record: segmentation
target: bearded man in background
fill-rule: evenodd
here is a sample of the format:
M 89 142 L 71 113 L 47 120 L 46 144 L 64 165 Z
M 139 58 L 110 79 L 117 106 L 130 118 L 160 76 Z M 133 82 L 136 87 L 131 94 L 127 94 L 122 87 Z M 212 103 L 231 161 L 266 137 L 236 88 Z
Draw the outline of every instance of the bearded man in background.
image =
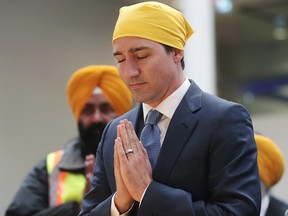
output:
M 102 133 L 107 123 L 116 117 L 121 115 L 131 109 L 133 100 L 130 92 L 121 80 L 118 74 L 116 67 L 105 65 L 89 65 L 78 70 L 72 75 L 67 84 L 67 98 L 78 126 L 79 136 L 68 141 L 63 150 L 56 151 L 49 154 L 33 168 L 22 183 L 16 195 L 9 206 L 6 212 L 6 216 L 64 216 L 74 216 L 78 215 L 83 196 L 90 188 L 90 177 L 93 173 L 96 151 L 101 139 Z

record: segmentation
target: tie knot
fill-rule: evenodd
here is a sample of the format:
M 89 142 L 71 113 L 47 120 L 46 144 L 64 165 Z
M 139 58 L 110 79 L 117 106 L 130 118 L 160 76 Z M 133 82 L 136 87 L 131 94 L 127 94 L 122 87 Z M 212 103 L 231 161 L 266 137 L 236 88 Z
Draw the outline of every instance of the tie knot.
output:
M 157 124 L 161 117 L 162 117 L 162 113 L 161 113 L 154 109 L 153 109 L 149 111 L 147 115 L 146 122 L 146 124 Z

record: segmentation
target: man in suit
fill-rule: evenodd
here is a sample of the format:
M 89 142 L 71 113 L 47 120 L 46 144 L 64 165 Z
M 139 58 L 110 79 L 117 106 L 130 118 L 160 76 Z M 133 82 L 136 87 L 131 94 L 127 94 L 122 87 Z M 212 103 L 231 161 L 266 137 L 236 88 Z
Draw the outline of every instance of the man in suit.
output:
M 283 154 L 280 148 L 276 144 L 273 140 L 263 134 L 255 133 L 255 138 L 256 144 L 258 151 L 258 161 L 259 171 L 261 183 L 261 188 L 262 202 L 260 216 L 288 216 L 288 204 L 273 195 L 271 191 L 276 184 L 280 181 L 284 173 L 285 165 L 285 159 Z
M 133 94 L 135 100 L 140 102 L 139 106 L 109 123 L 104 130 L 101 142 L 97 151 L 96 164 L 91 182 L 93 186 L 84 198 L 80 215 L 95 215 L 99 216 L 120 215 L 137 215 L 142 216 L 159 215 L 163 216 L 214 215 L 236 215 L 255 216 L 260 214 L 261 195 L 257 162 L 257 153 L 252 124 L 249 114 L 243 106 L 205 93 L 195 83 L 184 76 L 184 45 L 193 32 L 192 28 L 180 12 L 164 4 L 155 2 L 144 2 L 121 8 L 119 16 L 113 34 L 113 54 L 117 62 L 118 71 L 121 78 Z M 149 162 L 150 151 L 146 146 L 145 140 L 138 140 L 146 118 L 150 110 L 156 110 L 162 114 L 158 124 L 153 128 L 159 128 L 161 148 L 155 165 Z

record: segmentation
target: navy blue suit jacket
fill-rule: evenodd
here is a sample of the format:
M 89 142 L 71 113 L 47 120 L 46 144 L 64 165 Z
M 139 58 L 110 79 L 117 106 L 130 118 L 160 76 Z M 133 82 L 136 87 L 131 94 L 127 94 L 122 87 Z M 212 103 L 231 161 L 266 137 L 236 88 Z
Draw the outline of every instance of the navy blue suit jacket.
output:
M 205 93 L 193 82 L 176 110 L 172 118 L 162 145 L 158 159 L 153 171 L 153 180 L 147 189 L 140 206 L 136 202 L 130 215 L 148 216 L 153 215 L 166 216 L 233 215 L 254 216 L 259 215 L 261 198 L 260 184 L 257 163 L 257 153 L 251 119 L 246 109 L 242 106 Z M 114 141 L 116 137 L 116 127 L 121 119 L 129 119 L 134 125 L 139 136 L 143 125 L 143 116 L 141 104 L 132 110 L 108 124 L 103 134 L 101 143 L 97 151 L 95 171 L 91 181 L 94 188 L 84 197 L 81 215 L 110 216 L 111 196 L 116 192 L 113 157 L 114 147 Z
M 265 216 L 287 216 L 284 214 L 288 214 L 288 204 L 285 202 L 271 195 L 269 205 L 266 213 Z

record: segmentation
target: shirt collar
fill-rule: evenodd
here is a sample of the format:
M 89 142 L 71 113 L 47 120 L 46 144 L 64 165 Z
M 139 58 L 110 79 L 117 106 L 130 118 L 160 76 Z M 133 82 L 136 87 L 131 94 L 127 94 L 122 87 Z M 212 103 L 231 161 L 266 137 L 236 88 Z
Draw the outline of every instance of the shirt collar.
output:
M 187 76 L 181 86 L 177 89 L 169 96 L 156 107 L 155 109 L 160 112 L 165 116 L 171 119 L 174 113 L 184 96 L 188 90 L 190 85 L 190 83 Z M 143 113 L 144 123 L 148 112 L 153 108 L 147 104 L 142 103 L 143 111 Z

